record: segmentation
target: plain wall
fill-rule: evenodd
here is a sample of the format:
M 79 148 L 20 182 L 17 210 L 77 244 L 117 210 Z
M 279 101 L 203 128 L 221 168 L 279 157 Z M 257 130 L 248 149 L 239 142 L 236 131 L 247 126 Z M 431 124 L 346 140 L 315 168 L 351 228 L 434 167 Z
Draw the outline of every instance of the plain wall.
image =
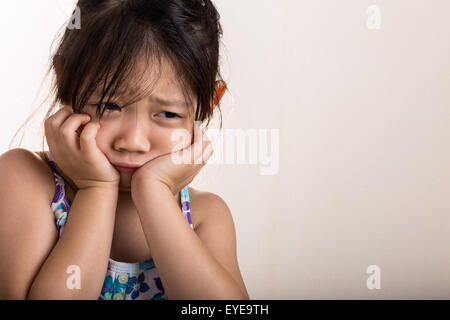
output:
M 236 226 L 239 264 L 250 296 L 254 299 L 409 299 L 450 298 L 450 152 L 448 147 L 450 110 L 450 2 L 443 0 L 421 1 L 291 0 L 215 0 L 224 30 L 221 65 L 232 95 L 226 95 L 222 103 L 224 129 L 279 129 L 279 171 L 273 175 L 261 175 L 261 164 L 209 164 L 190 186 L 219 194 L 230 207 Z M 1 64 L 0 152 L 5 152 L 13 135 L 35 106 L 35 98 L 48 61 L 51 42 L 70 12 L 70 1 L 56 0 L 37 1 L 3 2 L 0 22 Z M 366 285 L 369 265 L 378 265 L 381 271 L 381 289 L 369 290 Z M 371 30 L 365 25 L 370 15 L 366 11 L 372 4 L 381 9 L 381 29 Z M 38 146 L 27 144 L 21 146 L 38 151 Z

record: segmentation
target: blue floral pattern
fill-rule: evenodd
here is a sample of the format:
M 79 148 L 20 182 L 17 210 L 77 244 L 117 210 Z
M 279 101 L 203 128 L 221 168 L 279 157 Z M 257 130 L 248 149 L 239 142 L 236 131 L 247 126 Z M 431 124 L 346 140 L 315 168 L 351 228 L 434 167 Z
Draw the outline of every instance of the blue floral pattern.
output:
M 131 298 L 134 300 L 138 297 L 140 292 L 146 292 L 150 289 L 147 283 L 144 282 L 145 278 L 145 277 L 144 273 L 141 273 L 136 282 L 136 277 L 130 277 L 127 285 L 126 292 L 127 294 L 131 294 Z
M 113 290 L 112 283 L 113 285 L 112 277 L 109 275 L 105 277 L 105 279 L 101 294 L 103 295 L 105 299 L 111 299 L 112 297 Z

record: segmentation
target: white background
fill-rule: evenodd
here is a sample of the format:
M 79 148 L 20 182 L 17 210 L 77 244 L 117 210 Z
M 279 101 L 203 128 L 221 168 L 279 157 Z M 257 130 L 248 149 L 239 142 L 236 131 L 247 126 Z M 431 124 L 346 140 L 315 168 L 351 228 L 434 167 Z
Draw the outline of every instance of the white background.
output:
M 383 299 L 450 298 L 450 154 L 448 144 L 450 136 L 450 2 L 442 0 L 418 1 L 295 0 L 215 0 L 224 30 L 222 61 L 223 72 L 232 94 L 225 97 L 223 102 L 224 128 L 280 129 L 279 149 L 280 167 L 278 175 L 262 176 L 258 165 L 208 165 L 192 186 L 219 194 L 232 210 L 236 227 L 240 268 L 252 299 Z M 40 0 L 2 2 L 0 25 L 1 65 L 0 152 L 5 152 L 13 135 L 36 105 L 36 96 L 49 59 L 51 41 L 72 10 L 64 4 L 72 1 Z M 373 4 L 379 5 L 382 15 L 381 30 L 368 30 L 366 9 Z M 381 269 L 381 290 L 368 290 L 366 267 L 377 264 Z M 39 146 L 21 145 L 37 151 Z

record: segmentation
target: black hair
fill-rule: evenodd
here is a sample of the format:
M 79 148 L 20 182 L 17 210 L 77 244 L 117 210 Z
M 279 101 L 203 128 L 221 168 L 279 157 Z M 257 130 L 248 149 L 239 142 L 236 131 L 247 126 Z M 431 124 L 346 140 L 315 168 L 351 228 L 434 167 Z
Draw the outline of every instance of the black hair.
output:
M 101 98 L 97 106 L 97 113 L 102 117 L 101 107 L 105 98 L 107 103 L 115 96 L 118 88 L 126 92 L 127 105 L 148 94 L 155 82 L 146 87 L 133 87 L 132 83 L 144 83 L 141 76 L 136 74 L 138 63 L 144 62 L 143 73 L 156 74 L 155 81 L 160 77 L 162 63 L 166 62 L 175 73 L 186 101 L 193 107 L 192 96 L 198 101 L 194 121 L 203 121 L 208 119 L 208 126 L 215 108 L 220 109 L 219 101 L 215 100 L 217 82 L 221 84 L 228 90 L 219 70 L 219 40 L 223 33 L 219 14 L 211 0 L 79 0 L 75 5 L 81 16 L 81 28 L 66 28 L 55 53 L 51 58 L 49 73 L 53 68 L 56 76 L 51 86 L 54 98 L 45 118 L 51 115 L 58 104 L 68 105 L 72 107 L 75 113 L 81 113 L 90 97 L 95 91 L 100 90 Z M 222 116 L 219 127 L 222 128 Z

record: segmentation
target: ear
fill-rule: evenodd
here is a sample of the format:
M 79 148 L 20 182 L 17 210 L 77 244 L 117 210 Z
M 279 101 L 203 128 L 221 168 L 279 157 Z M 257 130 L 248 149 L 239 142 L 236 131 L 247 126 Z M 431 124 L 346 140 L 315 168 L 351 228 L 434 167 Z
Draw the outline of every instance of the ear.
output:
M 213 101 L 212 102 L 212 108 L 214 109 L 218 103 L 219 103 L 223 96 L 227 88 L 227 86 L 225 82 L 220 80 L 218 81 L 216 81 L 216 88 Z

